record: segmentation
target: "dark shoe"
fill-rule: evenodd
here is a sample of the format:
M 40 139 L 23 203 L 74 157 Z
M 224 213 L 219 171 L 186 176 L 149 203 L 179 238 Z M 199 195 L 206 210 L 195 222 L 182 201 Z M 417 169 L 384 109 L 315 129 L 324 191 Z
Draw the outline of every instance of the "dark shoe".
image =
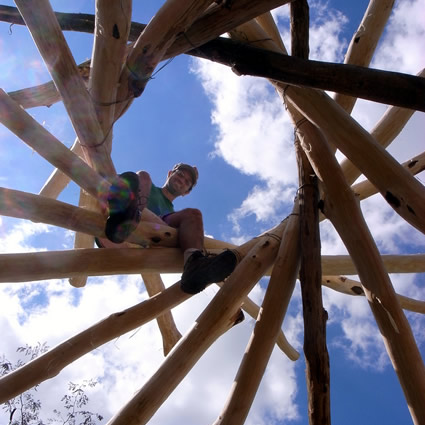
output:
M 190 256 L 186 262 L 181 279 L 181 287 L 184 292 L 191 294 L 195 294 L 201 292 L 209 284 L 222 281 L 230 275 L 236 267 L 237 261 L 236 255 L 232 251 L 227 250 L 217 255 L 209 255 L 205 256 L 201 251 L 196 251 Z
M 139 180 L 137 174 L 131 172 L 127 172 L 119 175 L 117 179 L 112 184 L 109 191 L 107 199 L 108 205 L 109 215 L 106 222 L 105 233 L 108 239 L 115 243 L 123 243 L 137 227 L 141 218 L 141 211 L 139 207 Z

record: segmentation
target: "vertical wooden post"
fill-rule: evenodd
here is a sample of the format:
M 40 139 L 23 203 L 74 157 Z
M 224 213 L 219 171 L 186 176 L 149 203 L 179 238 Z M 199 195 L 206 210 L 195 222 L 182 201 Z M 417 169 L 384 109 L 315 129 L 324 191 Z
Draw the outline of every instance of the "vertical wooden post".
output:
M 310 425 L 327 425 L 331 423 L 330 406 L 330 380 L 329 357 L 326 344 L 326 329 L 327 313 L 323 308 L 321 287 L 321 259 L 318 203 L 319 199 L 317 178 L 307 157 L 300 146 L 299 140 L 296 135 L 295 146 L 299 177 L 300 237 L 301 254 L 300 277 L 303 308 L 304 330 L 304 350 L 306 365 L 306 376 L 308 395 L 308 413 Z M 298 0 L 290 4 L 291 18 L 291 51 L 293 56 L 308 59 L 309 51 L 309 8 L 307 0 Z

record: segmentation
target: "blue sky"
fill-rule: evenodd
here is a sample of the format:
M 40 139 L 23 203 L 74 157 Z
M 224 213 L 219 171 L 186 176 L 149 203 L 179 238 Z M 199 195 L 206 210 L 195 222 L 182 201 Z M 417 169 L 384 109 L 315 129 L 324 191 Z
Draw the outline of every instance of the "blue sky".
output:
M 169 63 L 150 81 L 144 93 L 114 127 L 113 160 L 118 171 L 145 169 L 150 172 L 155 183 L 161 185 L 173 164 L 182 161 L 197 165 L 200 173 L 199 185 L 189 196 L 176 201 L 175 208 L 194 207 L 203 210 L 206 234 L 239 244 L 274 226 L 290 212 L 297 185 L 297 176 L 293 151 L 293 129 L 278 97 L 267 81 L 248 77 L 238 77 L 225 67 L 182 55 Z M 332 422 L 336 424 L 412 424 L 402 392 L 365 299 L 352 297 L 324 288 L 324 304 L 329 314 L 328 343 L 331 365 Z M 66 280 L 1 285 L 0 312 L 1 352 L 13 359 L 16 346 L 46 341 L 53 346 L 106 316 L 147 298 L 140 275 L 90 278 L 83 289 L 72 288 Z M 98 378 L 100 384 L 90 391 L 92 407 L 109 419 L 152 374 L 162 361 L 162 343 L 154 322 L 102 347 L 66 368 L 59 376 L 42 384 L 37 391 L 47 411 L 57 403 L 53 394 L 65 392 L 67 382 Z M 223 336 L 206 354 L 151 420 L 154 425 L 211 423 L 220 414 L 255 322 L 247 316 L 246 320 Z M 289 360 L 276 348 L 246 423 L 250 425 L 283 424 L 304 425 L 308 424 L 303 355 L 296 363 Z M 396 1 L 395 9 L 372 63 L 372 67 L 415 74 L 425 66 L 423 51 L 425 0 Z M 340 1 L 311 2 L 311 58 L 342 62 L 349 42 L 367 7 L 367 1 L 347 2 Z M 46 82 L 50 78 L 26 28 L 0 23 L 0 88 L 11 91 Z M 0 186 L 37 194 L 54 168 L 1 125 L 0 130 Z M 393 254 L 425 252 L 425 237 L 400 219 L 376 194 L 362 203 L 362 209 L 380 251 Z M 73 232 L 41 224 L 0 217 L 0 252 L 24 252 L 73 248 Z M 388 151 L 402 162 L 424 151 L 425 114 L 415 113 Z M 68 147 L 74 142 L 75 135 L 63 106 L 58 104 L 48 108 L 34 108 L 28 112 Z M 219 289 L 211 287 L 173 311 L 178 328 L 184 334 Z M 301 352 L 303 335 L 300 292 L 297 284 L 283 327 L 289 341 Z M 425 280 L 423 275 L 390 275 L 397 293 L 425 301 Z M 368 130 L 372 129 L 385 112 L 387 106 L 359 100 L 352 115 Z M 77 64 L 91 57 L 92 34 L 65 33 Z M 346 249 L 328 222 L 321 224 L 322 254 L 346 254 Z M 94 1 L 52 1 L 53 8 L 58 11 L 94 13 Z M 133 21 L 147 23 L 158 6 L 158 1 L 133 2 Z M 418 314 L 406 312 L 423 357 L 425 353 L 425 319 Z M 288 5 L 274 11 L 285 45 L 289 47 Z M 78 205 L 78 187 L 71 182 L 58 199 Z M 264 278 L 250 295 L 260 304 L 267 282 Z M 166 285 L 175 282 L 179 276 L 163 275 Z M 416 177 L 424 183 L 424 172 Z

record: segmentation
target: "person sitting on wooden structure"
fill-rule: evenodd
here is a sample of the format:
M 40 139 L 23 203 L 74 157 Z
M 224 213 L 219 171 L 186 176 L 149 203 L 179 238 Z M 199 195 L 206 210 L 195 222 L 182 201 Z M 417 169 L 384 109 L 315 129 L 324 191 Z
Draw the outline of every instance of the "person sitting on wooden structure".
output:
M 126 172 L 119 175 L 113 181 L 107 196 L 108 214 L 105 229 L 105 233 L 109 241 L 118 244 L 123 243 L 137 227 L 141 219 L 142 209 L 147 208 L 158 216 L 168 225 L 178 230 L 179 245 L 184 254 L 184 267 L 181 279 L 181 287 L 184 292 L 194 294 L 200 292 L 210 283 L 222 281 L 232 273 L 238 262 L 235 253 L 228 249 L 217 255 L 207 254 L 204 249 L 204 233 L 202 213 L 198 209 L 188 208 L 178 211 L 174 210 L 173 202 L 177 197 L 189 194 L 198 181 L 198 171 L 196 167 L 182 163 L 177 163 L 168 173 L 167 178 L 163 186 L 159 187 L 152 183 L 149 173 L 145 171 L 133 172 Z M 108 241 L 96 240 L 99 247 L 109 247 Z

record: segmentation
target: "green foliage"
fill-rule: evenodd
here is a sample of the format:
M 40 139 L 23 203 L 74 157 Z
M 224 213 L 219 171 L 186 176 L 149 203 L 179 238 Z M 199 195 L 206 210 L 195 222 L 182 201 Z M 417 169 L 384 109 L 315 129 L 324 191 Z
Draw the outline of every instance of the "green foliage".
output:
M 92 379 L 81 383 L 68 382 L 68 392 L 62 397 L 61 401 L 64 406 L 60 409 L 54 409 L 53 413 L 53 417 L 47 419 L 47 424 L 40 418 L 40 414 L 42 406 L 41 402 L 36 398 L 37 386 L 3 404 L 2 409 L 9 413 L 9 421 L 8 425 L 44 425 L 51 424 L 74 425 L 95 425 L 104 419 L 100 414 L 89 411 L 86 407 L 89 401 L 89 399 L 85 391 L 88 388 L 92 388 L 98 384 L 96 380 Z M 17 352 L 22 354 L 26 359 L 32 360 L 49 350 L 46 343 L 41 344 L 39 343 L 35 346 L 18 347 Z M 3 376 L 24 365 L 27 362 L 19 358 L 14 365 L 3 355 L 0 361 L 0 376 Z

